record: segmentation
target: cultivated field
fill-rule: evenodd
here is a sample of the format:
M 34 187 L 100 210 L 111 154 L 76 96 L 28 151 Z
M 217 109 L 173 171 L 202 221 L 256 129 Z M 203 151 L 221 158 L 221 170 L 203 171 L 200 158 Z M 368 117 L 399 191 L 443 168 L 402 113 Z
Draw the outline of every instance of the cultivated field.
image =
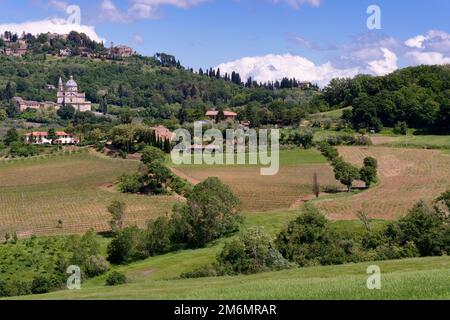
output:
M 334 175 L 332 170 L 323 157 L 315 150 L 287 150 L 280 153 L 280 162 L 281 164 L 279 172 L 273 176 L 264 176 L 260 175 L 260 167 L 244 165 L 240 166 L 235 165 L 231 166 L 208 166 L 204 165 L 178 166 L 175 172 L 195 183 L 212 176 L 220 178 L 224 183 L 228 184 L 241 200 L 245 211 L 268 211 L 289 208 L 299 200 L 312 193 L 312 183 L 314 173 L 317 173 L 320 183 L 324 187 L 328 187 L 333 188 L 340 187 L 338 182 L 334 179 Z
M 364 157 L 369 156 L 378 158 L 380 183 L 375 187 L 361 193 L 348 197 L 337 196 L 331 199 L 318 201 L 317 206 L 331 219 L 355 219 L 358 210 L 362 210 L 372 218 L 389 219 L 395 219 L 403 215 L 419 200 L 431 201 L 444 191 L 450 188 L 450 155 L 437 150 L 431 150 L 377 147 L 338 147 L 339 152 L 348 161 L 361 167 Z
M 97 231 L 103 231 L 108 230 L 108 222 L 110 216 L 105 207 L 114 199 L 124 200 L 127 205 L 126 223 L 142 225 L 148 219 L 169 211 L 176 198 L 167 196 L 152 196 L 126 195 L 110 191 L 105 187 L 114 181 L 123 173 L 136 169 L 138 161 L 112 159 L 95 154 L 56 155 L 46 159 L 31 159 L 15 161 L 0 161 L 0 239 L 4 236 L 6 232 L 17 232 L 19 237 L 24 237 L 34 234 L 41 235 L 83 232 L 91 228 Z M 63 227 L 58 223 L 60 219 Z

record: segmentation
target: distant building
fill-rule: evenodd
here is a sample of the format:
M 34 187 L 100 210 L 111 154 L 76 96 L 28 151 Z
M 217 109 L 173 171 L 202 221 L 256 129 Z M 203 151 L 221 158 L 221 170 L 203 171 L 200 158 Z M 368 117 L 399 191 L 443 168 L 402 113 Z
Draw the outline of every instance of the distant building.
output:
M 207 117 L 212 121 L 216 122 L 219 111 L 217 110 L 208 110 L 205 115 Z M 233 121 L 233 123 L 236 119 L 237 115 L 235 112 L 229 111 L 224 111 L 225 120 L 228 121 Z
M 3 49 L 2 53 L 7 56 L 12 56 L 21 57 L 26 54 L 27 50 L 27 44 L 25 40 L 18 40 L 14 43 L 10 42 L 12 41 L 7 42 L 7 47 Z
M 28 144 L 36 144 L 40 145 L 45 144 L 52 144 L 53 140 L 49 138 L 48 133 L 49 132 L 31 132 L 33 133 L 29 133 L 25 134 L 25 143 Z M 71 134 L 67 133 L 63 131 L 56 131 L 55 134 L 57 138 L 54 143 L 59 144 L 75 144 L 79 143 L 79 140 Z
M 174 133 L 164 126 L 162 125 L 160 125 L 154 128 L 156 138 L 162 140 L 169 140 L 170 142 L 174 139 L 175 135 Z
M 112 42 L 108 52 L 110 58 L 121 58 L 130 57 L 136 54 L 136 53 L 133 48 L 123 45 L 114 46 Z
M 70 49 L 66 48 L 64 49 L 60 49 L 59 52 L 59 56 L 63 57 L 67 57 L 72 55 L 72 51 Z
M 64 34 L 52 33 L 48 32 L 47 35 L 47 36 L 49 40 L 62 39 L 66 39 L 68 38 L 68 34 Z
M 19 108 L 19 111 L 22 112 L 26 111 L 27 109 L 42 110 L 46 110 L 52 108 L 53 108 L 58 111 L 59 107 L 55 102 L 49 101 L 40 102 L 29 100 L 24 100 L 23 98 L 19 97 L 13 97 L 13 100 Z
M 78 86 L 71 76 L 69 81 L 64 86 L 60 77 L 59 79 L 57 91 L 57 102 L 47 101 L 41 102 L 29 100 L 26 100 L 20 97 L 14 97 L 13 100 L 19 108 L 20 112 L 24 112 L 28 109 L 43 110 L 47 110 L 51 108 L 58 110 L 64 104 L 68 105 L 72 105 L 76 110 L 82 112 L 91 111 L 91 102 L 86 100 L 85 93 L 78 93 Z M 47 84 L 45 89 L 50 90 L 55 89 L 55 86 Z
M 71 105 L 78 111 L 82 112 L 91 111 L 91 102 L 86 100 L 85 93 L 78 93 L 78 84 L 74 81 L 73 76 L 70 76 L 70 80 L 63 86 L 63 83 L 61 77 L 59 78 L 57 96 L 57 103 L 59 106 L 66 105 Z

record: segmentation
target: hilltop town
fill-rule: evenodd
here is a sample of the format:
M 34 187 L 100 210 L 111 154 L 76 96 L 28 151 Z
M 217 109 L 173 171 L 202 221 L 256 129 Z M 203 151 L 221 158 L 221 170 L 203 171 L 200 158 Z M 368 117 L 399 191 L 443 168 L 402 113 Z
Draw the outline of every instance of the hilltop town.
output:
M 68 34 L 46 33 L 35 36 L 27 34 L 18 35 L 7 31 L 0 36 L 0 54 L 7 56 L 22 57 L 28 53 L 45 53 L 60 57 L 80 56 L 88 58 L 111 59 L 118 59 L 130 57 L 137 54 L 133 48 L 123 45 L 115 46 L 112 42 L 109 48 L 104 47 L 103 43 L 97 43 L 89 39 L 86 35 L 73 31 Z

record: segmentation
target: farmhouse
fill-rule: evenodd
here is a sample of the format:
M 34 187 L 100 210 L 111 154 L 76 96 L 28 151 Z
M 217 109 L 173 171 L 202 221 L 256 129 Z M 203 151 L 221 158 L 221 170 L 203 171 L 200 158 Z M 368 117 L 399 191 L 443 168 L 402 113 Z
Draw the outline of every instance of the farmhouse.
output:
M 123 45 L 114 46 L 114 45 L 112 42 L 108 52 L 110 58 L 117 58 L 117 57 L 121 58 L 130 57 L 136 54 L 136 53 L 133 48 Z
M 208 110 L 205 115 L 207 117 L 212 121 L 216 122 L 217 121 L 217 117 L 219 113 L 219 111 L 217 110 Z M 223 111 L 225 118 L 226 121 L 230 121 L 234 122 L 236 119 L 237 114 L 233 112 L 229 111 Z
M 86 100 L 85 93 L 78 93 L 78 84 L 74 81 L 73 76 L 70 76 L 70 79 L 63 87 L 63 83 L 61 77 L 59 78 L 57 96 L 57 103 L 59 106 L 66 105 L 71 105 L 78 111 L 82 112 L 91 111 L 91 102 Z
M 160 140 L 167 140 L 171 142 L 174 138 L 175 134 L 163 125 L 158 125 L 158 126 L 154 128 L 156 138 Z
M 23 112 L 28 109 L 41 110 L 46 110 L 51 108 L 55 108 L 55 110 L 59 110 L 59 106 L 54 102 L 48 101 L 40 102 L 29 100 L 24 100 L 23 98 L 19 97 L 15 96 L 17 97 L 13 97 L 13 100 L 19 108 L 20 112 Z
M 48 132 L 31 132 L 33 133 L 29 133 L 25 134 L 25 143 L 28 144 L 36 144 L 40 145 L 45 144 L 51 144 L 53 143 L 52 139 L 49 138 L 49 136 Z M 57 138 L 54 142 L 54 143 L 59 144 L 76 144 L 80 141 L 79 140 L 71 134 L 67 133 L 63 131 L 56 131 L 55 134 Z

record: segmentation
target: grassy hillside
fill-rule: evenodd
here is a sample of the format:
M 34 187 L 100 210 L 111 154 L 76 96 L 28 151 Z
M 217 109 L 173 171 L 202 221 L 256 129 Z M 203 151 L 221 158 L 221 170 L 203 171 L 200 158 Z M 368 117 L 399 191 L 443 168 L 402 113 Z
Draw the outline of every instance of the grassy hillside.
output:
M 315 267 L 257 274 L 256 275 L 197 279 L 169 280 L 147 280 L 115 287 L 94 286 L 83 288 L 78 291 L 63 291 L 29 297 L 20 297 L 26 299 L 176 299 L 450 299 L 450 288 L 447 283 L 450 276 L 450 257 L 440 257 L 438 258 L 421 258 L 335 266 Z M 367 276 L 366 272 L 368 265 L 377 264 L 381 269 L 382 290 L 368 290 L 366 286 Z
M 450 136 L 446 135 L 414 135 L 408 134 L 410 135 L 397 136 L 391 141 L 386 142 L 385 145 L 389 146 L 398 147 L 423 148 L 434 149 L 450 149 Z

